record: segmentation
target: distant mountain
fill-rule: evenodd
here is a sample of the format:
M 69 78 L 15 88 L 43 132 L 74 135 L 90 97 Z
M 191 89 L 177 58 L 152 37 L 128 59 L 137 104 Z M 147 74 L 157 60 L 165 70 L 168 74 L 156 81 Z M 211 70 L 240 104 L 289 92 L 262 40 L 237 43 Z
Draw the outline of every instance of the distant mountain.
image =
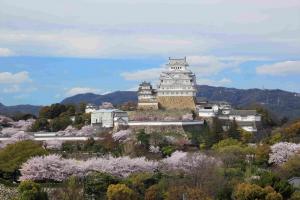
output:
M 240 89 L 221 87 L 216 87 L 204 85 L 199 85 L 201 86 L 197 86 L 197 97 L 201 97 L 206 99 L 210 101 L 226 101 L 230 103 L 234 106 L 240 108 L 249 108 L 253 105 L 258 104 L 263 106 L 271 111 L 279 117 L 277 118 L 287 117 L 291 119 L 300 118 L 300 95 L 295 93 L 290 92 L 281 90 L 273 90 L 251 89 Z M 91 103 L 99 105 L 103 102 L 110 102 L 116 105 L 119 104 L 130 101 L 137 102 L 137 92 L 131 91 L 118 91 L 103 95 L 99 95 L 91 93 L 79 94 L 65 99 L 60 103 L 67 104 L 78 104 L 81 102 Z M 25 113 L 29 113 L 37 115 L 41 107 L 42 106 L 26 105 L 6 106 L 0 103 L 0 114 L 10 115 L 18 112 Z
M 90 103 L 94 103 L 92 104 L 99 105 L 103 103 L 101 102 L 110 102 L 114 104 L 114 105 L 119 104 L 130 101 L 137 102 L 137 92 L 129 91 L 117 91 L 115 92 L 103 95 L 99 95 L 91 93 L 81 94 L 79 94 L 65 99 L 60 103 L 67 104 L 77 104 L 81 102 Z
M 230 103 L 235 107 L 246 108 L 252 106 L 250 105 L 259 104 L 269 109 L 280 118 L 285 116 L 291 119 L 300 118 L 300 97 L 295 93 L 290 92 L 281 90 L 272 90 L 250 89 L 240 89 L 220 87 L 216 87 L 204 85 L 199 85 L 201 86 L 197 86 L 198 91 L 197 93 L 197 97 L 202 97 L 208 100 L 213 101 L 226 101 Z M 65 99 L 61 102 L 65 104 L 73 103 L 77 104 L 81 102 L 92 103 L 98 105 L 105 101 L 110 102 L 114 104 L 119 104 L 130 101 L 137 102 L 137 93 L 132 91 L 118 91 L 108 94 L 104 95 L 100 95 L 89 93 L 76 95 Z
M 41 107 L 42 106 L 26 105 L 20 105 L 10 106 L 6 106 L 0 103 L 0 114 L 7 115 L 12 115 L 18 113 L 24 113 L 28 114 L 28 113 L 36 115 L 38 115 L 39 111 Z
M 197 96 L 200 97 L 204 97 L 209 100 L 218 101 L 226 101 L 230 103 L 236 107 L 244 108 L 251 107 L 251 105 L 258 104 L 268 109 L 275 114 L 280 118 L 285 117 L 292 119 L 296 118 L 300 118 L 300 96 L 295 93 L 276 89 L 276 90 L 249 89 L 240 89 L 220 87 L 215 87 L 204 85 L 197 87 L 198 91 Z

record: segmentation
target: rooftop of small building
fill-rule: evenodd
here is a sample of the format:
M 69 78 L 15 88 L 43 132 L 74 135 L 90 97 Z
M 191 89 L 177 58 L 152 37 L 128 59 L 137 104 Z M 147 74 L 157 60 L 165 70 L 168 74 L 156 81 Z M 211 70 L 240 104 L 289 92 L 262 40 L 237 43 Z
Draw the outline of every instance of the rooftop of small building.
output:
M 257 111 L 255 110 L 239 110 L 233 109 L 232 111 L 231 109 L 230 115 L 245 116 L 253 115 L 257 115 Z
M 125 112 L 127 111 L 123 111 L 118 109 L 100 109 L 93 112 L 94 113 L 104 113 L 119 112 Z

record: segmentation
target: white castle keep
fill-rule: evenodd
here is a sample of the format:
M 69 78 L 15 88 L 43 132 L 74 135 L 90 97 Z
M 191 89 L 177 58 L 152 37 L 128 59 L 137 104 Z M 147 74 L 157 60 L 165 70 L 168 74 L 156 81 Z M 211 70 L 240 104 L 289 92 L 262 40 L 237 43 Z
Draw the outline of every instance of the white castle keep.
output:
M 161 74 L 159 80 L 159 84 L 157 90 L 153 89 L 151 84 L 144 82 L 139 86 L 138 97 L 139 102 L 137 107 L 140 109 L 156 109 L 160 108 L 165 109 L 195 109 L 196 85 L 196 77 L 194 73 L 190 69 L 185 57 L 182 59 L 176 59 L 170 58 L 165 70 Z
M 196 77 L 194 73 L 187 67 L 189 66 L 186 61 L 186 57 L 182 59 L 173 59 L 169 58 L 169 63 L 165 66 L 167 66 L 167 70 L 163 71 L 160 76 L 160 82 L 157 91 L 157 95 L 158 97 L 169 96 L 188 96 L 195 97 L 196 95 Z

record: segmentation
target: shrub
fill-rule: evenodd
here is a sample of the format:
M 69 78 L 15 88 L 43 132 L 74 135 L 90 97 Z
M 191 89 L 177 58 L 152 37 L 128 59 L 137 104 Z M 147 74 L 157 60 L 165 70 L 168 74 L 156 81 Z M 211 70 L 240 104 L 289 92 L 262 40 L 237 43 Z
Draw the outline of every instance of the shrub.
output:
M 42 148 L 41 144 L 37 143 L 36 142 L 27 140 L 28 141 L 22 141 L 12 144 L 7 145 L 4 149 L 0 150 L 0 176 L 6 179 L 11 179 L 16 181 L 19 175 L 20 174 L 18 169 L 19 169 L 22 164 L 23 163 L 31 157 L 36 156 L 48 154 L 46 150 Z
M 257 185 L 253 184 L 243 183 L 237 185 L 234 191 L 233 196 L 235 199 L 240 200 L 264 199 L 264 198 L 266 194 L 265 190 L 261 187 Z
M 19 194 L 19 200 L 47 200 L 48 198 L 47 193 L 42 191 L 40 185 L 32 181 L 22 181 L 18 188 Z
M 175 153 L 175 151 L 174 147 L 170 146 L 166 146 L 162 147 L 162 154 L 166 157 L 171 156 L 174 151 Z
M 108 186 L 112 184 L 117 184 L 119 181 L 119 179 L 109 174 L 105 173 L 99 173 L 95 172 L 90 174 L 85 178 L 84 183 L 84 193 L 95 198 L 96 199 L 105 199 Z
M 283 164 L 282 168 L 286 177 L 288 178 L 295 177 L 300 177 L 300 155 L 297 155 L 291 158 L 285 163 Z
M 146 190 L 145 193 L 144 199 L 147 200 L 163 200 L 163 196 L 160 190 L 160 189 L 159 185 L 155 184 L 156 185 L 153 185 Z
M 180 200 L 184 199 L 195 200 L 211 200 L 211 198 L 204 192 L 199 188 L 194 187 L 176 186 L 171 186 L 167 191 L 165 200 Z
M 108 200 L 137 200 L 137 196 L 135 192 L 131 189 L 129 188 L 124 184 L 112 184 L 108 187 L 107 192 L 107 196 Z
M 59 199 L 66 200 L 83 200 L 84 198 L 83 188 L 81 180 L 73 176 L 68 179 L 68 180 L 64 182 L 64 184 L 55 190 L 54 189 L 52 196 L 51 194 L 52 199 L 56 199 L 61 200 Z
M 49 129 L 49 123 L 47 119 L 45 118 L 40 118 L 36 120 L 33 124 L 31 128 L 31 131 L 33 132 L 44 131 L 42 130 L 48 131 Z

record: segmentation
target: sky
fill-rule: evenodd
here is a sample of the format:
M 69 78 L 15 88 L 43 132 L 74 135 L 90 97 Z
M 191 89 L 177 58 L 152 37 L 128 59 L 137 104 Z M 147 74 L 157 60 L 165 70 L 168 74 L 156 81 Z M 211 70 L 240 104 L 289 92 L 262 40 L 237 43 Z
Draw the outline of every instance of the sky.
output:
M 77 94 L 91 92 L 98 94 L 104 94 L 118 90 L 136 90 L 139 83 L 144 80 L 150 81 L 156 86 L 158 77 L 169 57 L 178 58 L 186 56 L 192 70 L 196 75 L 198 84 L 239 88 L 245 89 L 249 88 L 280 89 L 300 93 L 300 0 L 163 0 L 25 0 L 0 0 L 0 102 L 6 105 L 28 104 L 45 105 L 60 101 L 67 97 Z

